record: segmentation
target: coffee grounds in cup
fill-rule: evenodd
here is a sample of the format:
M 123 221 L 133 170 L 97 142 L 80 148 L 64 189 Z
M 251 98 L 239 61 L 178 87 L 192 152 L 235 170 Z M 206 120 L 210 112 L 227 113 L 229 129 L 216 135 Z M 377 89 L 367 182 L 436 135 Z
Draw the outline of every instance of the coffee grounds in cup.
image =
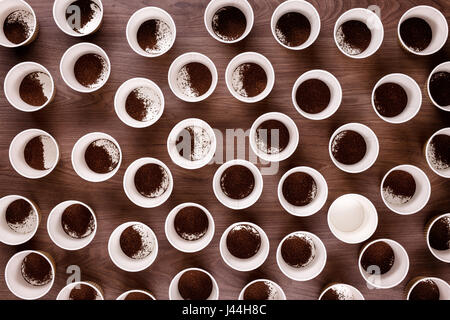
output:
M 161 98 L 157 92 L 151 88 L 142 86 L 135 89 L 131 91 L 126 100 L 125 105 L 125 109 L 129 116 L 138 121 L 145 122 L 154 120 L 160 112 L 162 107 L 162 103 Z
M 259 95 L 266 89 L 268 80 L 267 75 L 264 69 L 259 65 L 255 63 L 245 63 L 240 65 L 233 71 L 232 78 L 232 86 L 235 91 L 240 95 L 244 97 L 251 98 Z
M 69 296 L 69 300 L 83 300 L 87 301 L 91 300 L 95 300 L 99 299 L 99 296 L 97 291 L 92 287 L 86 284 L 81 283 L 74 286 L 71 290 Z
M 429 300 L 429 301 L 436 300 L 440 300 L 440 293 L 439 288 L 434 281 L 430 279 L 425 279 L 427 280 L 422 280 L 417 283 L 412 290 L 409 295 L 409 300 L 415 301 L 422 300 L 424 301 Z
M 33 169 L 42 171 L 50 169 L 55 163 L 57 158 L 57 151 L 56 146 L 52 139 L 49 136 L 41 135 L 35 137 L 28 141 L 24 149 L 24 158 L 27 164 Z
M 226 6 L 217 10 L 212 19 L 212 27 L 213 31 L 221 40 L 228 41 L 232 41 L 238 39 L 243 35 L 245 31 L 247 26 L 247 22 L 246 17 L 243 12 L 239 9 L 233 6 Z
M 439 134 L 434 136 L 430 143 L 429 147 L 428 154 L 430 161 L 434 168 L 438 170 L 444 170 L 450 168 L 450 135 L 443 134 Z
M 98 26 L 100 22 L 101 18 L 101 8 L 94 1 L 90 0 L 78 0 L 73 2 L 67 7 L 65 16 L 68 24 L 74 31 L 81 34 L 85 34 L 93 32 Z
M 260 124 L 256 130 L 256 142 L 258 149 L 262 151 L 267 154 L 276 154 L 280 153 L 285 150 L 288 145 L 290 141 L 290 137 L 289 130 L 283 122 L 276 120 L 267 120 Z
M 439 219 L 434 223 L 429 232 L 429 242 L 431 247 L 436 250 L 442 251 L 450 249 L 450 217 L 445 216 Z
M 53 278 L 53 272 L 50 264 L 48 260 L 41 255 L 36 253 L 32 252 L 25 257 L 22 262 L 21 267 L 21 273 L 25 281 L 34 286 L 43 286 L 51 282 Z
M 161 20 L 157 19 L 151 19 L 144 22 L 139 28 L 137 32 L 137 41 L 140 47 L 148 54 L 159 54 L 164 52 L 168 50 L 172 44 L 173 36 L 172 31 L 169 25 L 165 22 Z
M 20 85 L 19 90 L 19 94 L 22 100 L 28 104 L 34 106 L 42 106 L 50 99 L 51 95 L 52 87 L 51 80 L 48 74 L 43 72 L 32 72 L 24 77 Z
M 383 184 L 383 196 L 386 201 L 390 203 L 395 205 L 404 204 L 408 202 L 412 199 L 415 194 L 416 190 L 416 183 L 414 177 L 409 173 L 405 171 L 401 170 L 395 170 L 390 173 L 386 178 Z
M 315 258 L 316 254 L 316 250 L 314 242 L 312 238 L 305 234 L 301 233 L 296 234 L 291 236 L 284 240 L 281 247 L 281 254 L 284 261 L 289 265 L 295 268 L 300 268 L 308 266 Z
M 139 224 L 135 224 L 126 228 L 120 235 L 120 246 L 124 254 L 133 259 L 144 259 L 152 253 L 154 246 L 154 241 L 153 237 L 146 228 Z
M 203 95 L 208 92 L 211 86 L 212 82 L 212 74 L 209 68 L 205 65 L 201 63 L 197 62 L 192 62 L 185 65 L 179 70 L 177 75 L 176 82 L 178 87 L 185 96 L 190 97 L 199 97 Z
M 334 285 L 328 289 L 327 290 L 322 296 L 319 300 L 354 300 L 354 296 L 351 290 L 346 286 L 338 284 L 339 285 Z
M 296 94 L 296 101 L 298 105 L 301 109 L 307 113 L 314 114 L 320 113 L 327 108 L 331 100 L 331 91 L 326 83 L 318 79 L 310 79 L 301 83 L 297 89 Z
M 179 154 L 186 159 L 192 161 L 198 161 L 204 159 L 210 152 L 212 143 L 211 138 L 207 131 L 203 128 L 199 126 L 190 126 L 183 129 L 178 136 L 176 142 L 176 146 Z
M 366 155 L 367 147 L 365 140 L 362 135 L 355 131 L 350 130 L 346 130 L 337 134 L 333 140 L 331 149 L 333 157 L 339 162 L 346 165 L 352 165 L 357 163 L 361 161 L 364 157 Z
M 94 218 L 90 210 L 86 206 L 79 204 L 74 204 L 67 207 L 64 211 L 61 216 L 61 225 L 65 233 L 71 237 L 76 239 L 80 239 L 85 238 L 91 235 L 95 228 L 95 223 Z
M 116 169 L 119 163 L 120 159 L 120 153 L 118 147 L 112 141 L 105 139 L 99 139 L 92 142 L 86 149 L 84 158 L 89 169 L 98 174 L 106 174 Z
M 257 254 L 261 246 L 261 236 L 259 232 L 252 226 L 244 224 L 240 224 L 232 228 L 228 234 L 226 240 L 226 245 L 229 252 L 235 257 L 241 259 L 249 259 Z
M 244 292 L 243 296 L 243 300 L 252 301 L 275 300 L 277 297 L 277 291 L 270 281 L 257 281 L 247 287 Z
M 204 236 L 208 230 L 209 224 L 208 216 L 206 214 L 202 209 L 194 206 L 189 206 L 181 209 L 176 215 L 174 221 L 174 226 L 175 230 L 180 237 L 185 240 L 189 241 L 193 241 L 198 240 Z
M 429 88 L 430 88 L 430 94 L 435 102 L 441 107 L 445 107 L 450 106 L 450 72 L 436 72 L 431 76 Z
M 131 292 L 127 294 L 127 296 L 123 299 L 126 300 L 136 301 L 145 300 L 155 300 L 150 296 L 142 292 Z
M 406 92 L 404 88 L 400 85 L 396 83 L 385 83 L 377 87 L 375 91 L 374 98 L 374 102 L 376 109 L 382 116 L 387 117 L 393 117 L 397 116 L 402 113 L 405 109 L 408 103 L 408 97 Z
M 17 199 L 9 204 L 7 208 L 6 207 L 5 218 L 6 222 L 9 227 L 16 232 L 22 234 L 26 234 L 32 232 L 35 228 L 38 222 L 38 218 L 37 214 L 29 202 L 23 199 Z
M 378 242 L 371 244 L 364 252 L 361 258 L 361 265 L 363 269 L 367 272 L 371 274 L 380 274 L 382 275 L 388 272 L 393 266 L 395 262 L 395 255 L 393 250 L 391 246 L 387 243 L 382 241 L 378 241 Z
M 139 168 L 136 173 L 134 179 L 134 183 L 137 191 L 143 196 L 147 198 L 156 198 L 162 196 L 166 192 L 169 187 L 170 183 L 170 179 L 168 174 L 166 170 L 161 166 L 157 164 L 151 163 L 153 164 L 147 164 Z
M 188 270 L 181 275 L 178 282 L 178 290 L 181 296 L 185 300 L 207 300 L 210 296 L 212 292 L 213 288 L 213 284 L 212 280 L 210 276 L 204 272 L 199 270 Z
M 74 75 L 77 81 L 83 86 L 87 88 L 95 88 L 101 85 L 105 80 L 107 76 L 108 70 L 108 65 L 105 59 L 101 56 L 97 54 L 91 53 L 87 53 L 89 54 L 82 55 L 76 62 L 74 66 Z
M 255 185 L 255 178 L 251 170 L 244 166 L 240 165 L 233 165 L 225 170 L 222 174 L 220 180 L 220 185 L 222 190 L 226 196 L 232 199 L 239 200 L 246 198 L 253 192 Z
M 433 34 L 430 25 L 423 19 L 417 17 L 413 17 L 408 19 L 401 23 L 400 28 L 400 34 L 401 38 L 407 47 L 416 52 L 420 52 L 426 49 L 429 45 L 431 43 Z
M 342 50 L 346 53 L 350 55 L 356 55 L 360 54 L 366 50 L 369 46 L 371 42 L 372 36 L 371 31 L 366 24 L 360 21 L 356 20 L 350 20 L 345 22 L 338 28 L 337 32 L 336 37 L 338 44 Z
M 291 47 L 297 47 L 301 45 L 306 42 L 309 38 L 311 31 L 311 25 L 309 19 L 302 14 L 298 12 L 288 12 L 280 17 L 276 24 L 275 31 L 277 38 L 285 45 Z
M 294 206 L 305 206 L 309 204 L 314 200 L 317 195 L 317 185 L 313 177 L 306 173 L 302 172 L 296 172 L 291 174 L 287 177 L 283 183 L 282 187 L 282 191 L 283 195 L 287 202 Z
M 14 44 L 18 44 L 22 43 L 31 37 L 35 29 L 35 23 L 33 14 L 31 12 L 24 10 L 17 10 L 12 12 L 8 15 L 4 21 L 3 27 L 3 31 L 7 39 Z

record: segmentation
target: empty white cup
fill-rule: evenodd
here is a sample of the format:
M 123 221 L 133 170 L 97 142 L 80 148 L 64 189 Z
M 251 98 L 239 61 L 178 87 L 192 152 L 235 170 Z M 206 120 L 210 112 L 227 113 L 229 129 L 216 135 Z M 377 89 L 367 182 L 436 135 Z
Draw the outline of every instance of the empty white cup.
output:
M 410 296 L 413 290 L 420 282 L 429 280 L 433 281 L 436 285 L 438 287 L 440 296 L 439 295 L 439 300 L 450 300 L 450 285 L 444 280 L 440 278 L 434 277 L 418 277 L 414 279 L 413 279 L 409 285 L 409 289 L 407 293 L 406 300 L 410 300 Z
M 65 250 L 73 251 L 82 249 L 91 243 L 95 236 L 97 229 L 97 220 L 94 211 L 87 205 L 79 201 L 69 200 L 70 201 L 65 201 L 59 204 L 53 208 L 48 217 L 47 224 L 47 230 L 50 237 L 53 242 L 59 247 Z M 61 219 L 64 212 L 68 207 L 75 204 L 84 206 L 89 210 L 92 215 L 94 222 L 94 229 L 92 233 L 88 236 L 84 238 L 78 239 L 69 236 L 63 229 Z
M 97 299 L 95 300 L 104 300 L 103 292 L 97 284 L 89 281 L 80 281 L 78 282 L 73 282 L 66 285 L 58 294 L 56 300 L 69 300 L 70 294 L 73 288 L 74 289 L 76 286 L 81 285 L 85 285 L 90 287 L 96 291 L 97 293 Z
M 343 286 L 351 292 L 353 296 L 353 299 L 351 300 L 365 300 L 364 296 L 362 294 L 358 289 L 353 286 L 346 284 L 340 283 L 336 283 L 331 285 L 330 285 L 323 290 L 318 299 L 319 300 L 321 300 L 325 293 L 334 288 L 338 288 Z
M 435 173 L 444 178 L 450 179 L 450 168 L 443 169 L 439 169 L 437 168 L 433 165 L 430 152 L 431 152 L 431 148 L 430 146 L 431 142 L 435 136 L 440 135 L 450 135 L 450 127 L 446 128 L 444 128 L 434 133 L 427 142 L 425 149 L 425 155 L 427 162 L 429 166 Z
M 154 296 L 150 293 L 144 290 L 130 290 L 121 294 L 116 300 L 125 300 L 128 295 L 132 293 L 138 293 L 146 295 L 153 300 L 156 300 L 155 296 Z
M 273 88 L 275 81 L 275 72 L 273 67 L 270 61 L 264 56 L 258 53 L 254 52 L 246 52 L 238 55 L 233 58 L 228 65 L 226 69 L 225 78 L 227 87 L 230 92 L 234 97 L 240 101 L 247 103 L 255 103 L 260 101 L 264 99 L 269 95 Z M 265 89 L 261 93 L 256 96 L 252 97 L 244 97 L 234 90 L 232 83 L 233 72 L 241 65 L 246 63 L 254 63 L 258 65 L 263 68 L 266 74 L 267 78 L 267 84 Z
M 50 174 L 54 170 L 58 163 L 60 158 L 60 153 L 58 144 L 54 138 L 48 133 L 42 130 L 36 129 L 29 129 L 22 132 L 15 136 L 10 145 L 9 152 L 9 159 L 12 166 L 17 173 L 26 178 L 33 179 L 37 179 L 42 178 Z M 51 156 L 54 163 L 50 169 L 44 170 L 37 170 L 29 166 L 25 160 L 24 150 L 28 142 L 32 139 L 39 136 L 48 136 L 54 144 L 55 149 L 54 152 L 55 154 Z
M 59 29 L 65 33 L 70 36 L 76 37 L 80 37 L 89 35 L 94 33 L 100 28 L 103 18 L 103 5 L 101 0 L 91 0 L 99 7 L 100 11 L 92 17 L 92 20 L 83 28 L 82 32 L 78 32 L 73 29 L 69 24 L 66 14 L 76 14 L 76 11 L 69 9 L 69 6 L 73 4 L 76 0 L 55 0 L 53 7 L 53 17 L 55 22 Z M 73 23 L 77 23 L 77 19 L 75 18 Z
M 440 106 L 433 98 L 431 94 L 430 88 L 430 84 L 432 76 L 436 73 L 439 72 L 445 72 L 450 73 L 450 60 L 446 62 L 442 63 L 435 67 L 431 73 L 427 81 L 427 92 L 430 99 L 434 105 L 440 109 L 445 111 L 450 112 L 450 105 L 446 106 Z
M 108 56 L 104 50 L 98 46 L 92 43 L 84 42 L 76 44 L 68 49 L 67 50 L 62 57 L 60 64 L 60 72 L 62 77 L 64 81 L 69 87 L 78 92 L 83 93 L 91 93 L 96 91 L 103 87 L 109 79 L 111 72 L 111 63 Z M 106 63 L 106 73 L 102 81 L 97 85 L 90 88 L 86 87 L 79 83 L 75 76 L 74 71 L 74 67 L 79 58 L 87 54 L 96 54 L 102 57 Z
M 286 300 L 286 296 L 283 290 L 278 284 L 273 281 L 265 279 L 258 279 L 253 281 L 252 281 L 245 286 L 241 291 L 239 295 L 238 300 L 244 300 L 244 295 L 247 288 L 255 283 L 260 282 L 268 282 L 272 286 L 275 291 L 271 300 Z
M 376 13 L 368 9 L 362 8 L 355 8 L 345 12 L 340 16 L 336 22 L 334 29 L 334 37 L 336 45 L 341 52 L 345 55 L 351 58 L 357 59 L 361 59 L 366 58 L 374 54 L 380 47 L 383 41 L 384 37 L 384 28 L 381 20 Z M 340 26 L 344 23 L 353 20 L 359 21 L 365 24 L 371 32 L 371 41 L 367 49 L 359 54 L 353 55 L 346 52 L 341 47 L 338 42 L 337 36 L 337 32 Z
M 35 12 L 30 5 L 26 2 L 22 0 L 2 0 L 0 11 L 0 45 L 9 48 L 16 48 L 22 46 L 28 45 L 36 39 L 39 29 L 38 23 Z M 32 28 L 30 35 L 24 42 L 17 44 L 10 41 L 5 35 L 3 30 L 4 22 L 9 15 L 16 10 L 23 10 L 28 12 L 32 14 L 33 20 L 31 24 Z
M 213 217 L 209 211 L 204 207 L 198 204 L 194 203 L 184 203 L 175 207 L 168 215 L 166 219 L 165 226 L 165 233 L 168 240 L 171 245 L 178 250 L 182 252 L 189 253 L 197 252 L 203 250 L 211 241 L 214 236 L 215 230 L 215 225 Z M 200 239 L 196 240 L 189 241 L 184 239 L 179 236 L 175 229 L 174 223 L 176 216 L 178 212 L 187 207 L 196 207 L 202 210 L 206 215 L 208 219 L 208 227 L 207 231 Z
M 448 217 L 450 218 L 450 213 L 446 213 L 446 214 L 441 215 L 434 218 L 428 223 L 426 231 L 426 240 L 428 248 L 434 257 L 435 257 L 441 261 L 448 263 L 450 263 L 450 249 L 446 250 L 437 250 L 431 247 L 429 239 L 430 231 L 435 222 L 441 219 L 441 218 Z
M 179 281 L 181 277 L 185 272 L 190 271 L 200 271 L 205 273 L 211 278 L 213 286 L 212 285 L 212 290 L 211 294 L 208 298 L 207 300 L 218 300 L 219 298 L 219 288 L 217 283 L 215 279 L 210 273 L 205 270 L 198 268 L 187 268 L 177 274 L 172 280 L 169 287 L 169 300 L 184 300 L 179 291 L 178 286 Z
M 326 181 L 322 174 L 316 170 L 312 168 L 308 167 L 297 167 L 290 170 L 283 175 L 278 185 L 278 198 L 282 206 L 286 211 L 292 215 L 302 217 L 310 216 L 318 212 L 325 204 L 327 200 L 328 196 L 328 186 Z M 285 198 L 282 191 L 285 180 L 292 174 L 296 173 L 299 172 L 305 173 L 311 176 L 314 180 L 316 184 L 317 188 L 317 193 L 315 197 L 312 202 L 304 206 L 296 206 L 289 203 Z

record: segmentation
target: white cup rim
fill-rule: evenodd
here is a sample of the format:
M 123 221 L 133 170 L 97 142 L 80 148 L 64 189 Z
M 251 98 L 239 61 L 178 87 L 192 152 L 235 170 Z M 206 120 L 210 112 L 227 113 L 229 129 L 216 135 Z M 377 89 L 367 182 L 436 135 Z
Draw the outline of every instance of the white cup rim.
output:
M 257 279 L 248 283 L 240 292 L 239 297 L 238 295 L 238 300 L 243 300 L 244 294 L 247 288 L 253 284 L 259 282 L 268 282 L 275 287 L 275 288 L 280 296 L 280 299 L 276 299 L 279 300 L 285 300 L 287 299 L 284 291 L 281 287 L 280 285 L 273 281 L 268 279 Z
M 16 0 L 23 4 L 27 9 L 33 16 L 34 28 L 32 33 L 31 36 L 26 39 L 22 42 L 17 44 L 13 44 L 12 42 L 8 41 L 10 43 L 4 43 L 0 44 L 2 46 L 6 48 L 17 48 L 25 45 L 32 39 L 34 35 L 37 31 L 38 25 L 37 17 L 31 5 L 29 5 L 26 1 L 22 0 Z
M 119 295 L 116 299 L 117 300 L 125 300 L 125 298 L 129 295 L 127 294 L 134 293 L 140 293 L 144 294 L 148 296 L 154 300 L 157 300 L 154 295 L 149 292 L 145 290 L 136 289 L 132 289 L 127 291 L 126 291 Z
M 63 293 L 68 290 L 73 288 L 78 285 L 85 285 L 90 287 L 96 291 L 98 295 L 101 299 L 99 300 L 104 300 L 104 297 L 102 292 L 94 285 L 91 282 L 87 281 L 75 281 L 77 282 L 73 282 L 66 285 L 61 289 L 56 298 L 56 300 L 63 300 L 63 296 L 62 298 Z
M 185 272 L 190 271 L 198 271 L 202 272 L 206 274 L 211 278 L 212 284 L 212 291 L 210 297 L 209 296 L 207 300 L 218 300 L 219 298 L 219 288 L 216 280 L 212 275 L 212 274 L 205 270 L 200 268 L 187 268 L 177 273 L 173 278 L 169 286 L 169 300 L 176 300 L 176 299 L 173 295 L 172 291 L 177 290 L 178 292 L 178 283 L 180 278 Z
M 333 283 L 326 287 L 321 293 L 318 299 L 319 301 L 323 297 L 325 293 L 331 289 L 336 286 L 344 286 L 352 291 L 354 298 L 358 298 L 353 300 L 366 300 L 360 291 L 360 290 L 353 286 L 345 283 Z M 357 297 L 354 296 L 356 295 Z
M 427 90 L 428 96 L 433 104 L 434 104 L 434 106 L 444 111 L 449 112 L 450 112 L 450 105 L 448 106 L 442 106 L 437 103 L 432 96 L 431 93 L 430 85 L 432 76 L 436 73 L 440 71 L 437 71 L 442 68 L 444 66 L 449 65 L 449 71 L 446 71 L 450 73 L 450 61 L 446 61 L 436 66 L 431 72 L 427 80 Z
M 446 259 L 437 253 L 435 249 L 431 247 L 430 240 L 429 242 L 429 237 L 431 229 L 435 222 L 441 219 L 441 218 L 448 217 L 450 218 L 450 213 L 447 213 L 440 215 L 431 219 L 431 222 L 430 222 L 426 232 L 426 237 L 427 247 L 434 257 L 441 261 L 446 263 L 450 263 L 450 258 L 448 259 Z M 449 248 L 447 251 L 450 250 Z
M 443 174 L 445 173 L 441 171 L 443 170 L 436 169 L 432 164 L 430 160 L 428 155 L 431 142 L 435 136 L 443 134 L 444 135 L 450 135 L 450 127 L 446 127 L 439 130 L 434 133 L 428 140 L 425 149 L 425 157 L 429 168 L 431 168 L 433 172 L 442 177 L 445 178 L 449 179 L 450 178 L 450 174 Z

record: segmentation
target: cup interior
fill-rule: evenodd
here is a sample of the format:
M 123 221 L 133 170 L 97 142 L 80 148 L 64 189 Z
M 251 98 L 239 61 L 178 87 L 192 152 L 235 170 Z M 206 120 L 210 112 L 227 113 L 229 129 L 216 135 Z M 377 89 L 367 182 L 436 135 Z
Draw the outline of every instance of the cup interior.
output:
M 352 292 L 354 300 L 365 300 L 364 297 L 360 291 L 356 288 L 350 285 L 346 284 L 338 283 L 340 284 L 334 284 L 329 286 L 323 291 L 319 297 L 319 300 L 322 300 L 321 299 L 326 292 L 338 286 L 344 286 Z
M 129 295 L 127 294 L 134 293 L 140 293 L 149 296 L 151 299 L 156 300 L 156 299 L 153 295 L 148 292 L 144 290 L 130 290 L 121 294 L 116 300 L 125 300 L 125 298 Z
M 213 283 L 213 286 L 212 291 L 210 297 L 206 300 L 218 300 L 219 296 L 219 288 L 215 279 L 210 273 L 205 270 L 197 268 L 188 268 L 178 273 L 172 280 L 169 287 L 169 300 L 184 300 L 179 291 L 178 286 L 179 280 L 181 277 L 185 272 L 194 270 L 201 271 L 209 275 Z
M 430 231 L 435 222 L 444 217 L 450 217 L 450 213 L 449 213 L 438 216 L 434 219 L 433 220 L 429 225 L 428 229 L 427 230 L 426 237 L 427 245 L 432 254 L 438 259 L 444 262 L 449 263 L 450 263 L 450 249 L 446 250 L 437 250 L 431 247 L 430 243 L 429 238 Z
M 413 290 L 419 283 L 423 281 L 430 280 L 434 282 L 438 288 L 439 289 L 439 293 L 440 295 L 439 300 L 450 300 L 450 285 L 445 281 L 439 278 L 433 277 L 421 277 L 414 282 L 409 289 L 407 295 L 406 300 L 410 300 L 410 295 Z
M 450 105 L 446 106 L 440 106 L 433 98 L 431 94 L 430 88 L 430 84 L 432 76 L 436 73 L 439 72 L 445 72 L 450 73 L 450 60 L 439 65 L 431 72 L 427 82 L 427 89 L 428 95 L 430 99 L 434 105 L 442 110 L 450 112 Z
M 14 47 L 18 47 L 27 44 L 36 32 L 37 26 L 37 20 L 34 11 L 30 5 L 24 1 L 20 0 L 3 0 L 0 10 L 0 45 L 10 48 Z M 29 12 L 33 15 L 34 19 L 34 23 L 33 30 L 29 38 L 22 43 L 16 44 L 10 41 L 6 36 L 4 32 L 3 27 L 5 21 L 9 14 L 17 10 L 24 10 Z
M 438 169 L 433 165 L 429 155 L 431 142 L 435 136 L 440 135 L 450 135 L 450 127 L 446 128 L 444 128 L 440 130 L 433 134 L 433 135 L 428 141 L 425 150 L 425 154 L 427 162 L 430 168 L 437 174 L 442 177 L 446 178 L 450 178 L 450 168 L 442 169 Z
M 53 8 L 53 17 L 58 27 L 65 33 L 71 36 L 78 37 L 85 36 L 93 33 L 98 30 L 103 18 L 103 5 L 101 0 L 92 0 L 100 9 L 99 15 L 94 17 L 95 20 L 90 22 L 89 28 L 82 33 L 76 31 L 70 26 L 66 17 L 66 13 L 76 14 L 77 13 L 69 10 L 69 6 L 73 4 L 76 0 L 55 0 Z
M 277 292 L 277 297 L 273 300 L 286 300 L 286 296 L 283 290 L 278 284 L 273 281 L 265 279 L 258 279 L 253 281 L 252 281 L 245 286 L 241 291 L 239 295 L 238 300 L 244 300 L 244 295 L 247 288 L 253 284 L 257 282 L 269 282 Z
M 104 300 L 103 294 L 99 288 L 97 288 L 97 286 L 90 282 L 85 281 L 82 281 L 78 282 L 73 282 L 66 285 L 59 293 L 56 299 L 57 300 L 69 300 L 70 294 L 73 288 L 81 284 L 86 285 L 92 288 L 96 291 L 98 296 L 97 300 Z

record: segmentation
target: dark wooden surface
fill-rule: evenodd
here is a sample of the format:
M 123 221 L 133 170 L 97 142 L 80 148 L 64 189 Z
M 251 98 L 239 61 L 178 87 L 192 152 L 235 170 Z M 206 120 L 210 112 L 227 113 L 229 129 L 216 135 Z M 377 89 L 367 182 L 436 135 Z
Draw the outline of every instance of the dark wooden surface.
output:
M 316 299 L 324 286 L 337 281 L 354 285 L 369 299 L 403 299 L 407 280 L 419 275 L 438 276 L 450 282 L 449 265 L 435 259 L 427 249 L 423 233 L 425 224 L 430 217 L 450 211 L 450 180 L 439 177 L 428 168 L 422 152 L 423 145 L 436 130 L 450 126 L 450 114 L 433 107 L 425 91 L 426 78 L 436 65 L 450 59 L 449 43 L 438 53 L 430 57 L 419 57 L 408 54 L 400 48 L 397 38 L 397 23 L 404 12 L 415 5 L 428 4 L 440 9 L 450 19 L 450 0 L 360 0 L 311 0 L 320 13 L 322 24 L 320 36 L 312 47 L 301 52 L 289 51 L 277 44 L 270 30 L 270 16 L 281 0 L 249 0 L 255 11 L 255 25 L 249 37 L 235 45 L 222 45 L 209 36 L 202 21 L 207 0 L 127 1 L 104 1 L 105 13 L 104 24 L 98 33 L 85 39 L 103 47 L 112 60 L 112 76 L 104 89 L 92 94 L 78 94 L 64 84 L 59 73 L 59 60 L 68 47 L 82 40 L 67 36 L 57 28 L 52 17 L 52 0 L 29 0 L 37 14 L 41 27 L 38 39 L 29 47 L 16 50 L 0 48 L 0 84 L 10 68 L 21 61 L 35 61 L 47 67 L 55 79 L 57 92 L 55 101 L 43 110 L 30 114 L 19 112 L 7 103 L 3 91 L 0 96 L 0 196 L 19 194 L 35 200 L 43 211 L 43 220 L 36 235 L 29 243 L 16 247 L 0 245 L 0 299 L 14 299 L 4 282 L 4 268 L 8 260 L 15 252 L 26 249 L 46 250 L 56 259 L 57 271 L 54 287 L 44 299 L 54 299 L 66 282 L 66 268 L 70 265 L 80 265 L 83 279 L 94 281 L 101 285 L 107 299 L 114 299 L 127 289 L 148 288 L 160 299 L 167 299 L 169 283 L 175 274 L 187 267 L 200 267 L 210 271 L 218 281 L 221 299 L 236 299 L 242 287 L 250 281 L 262 277 L 272 279 L 282 286 L 289 299 Z M 295 119 L 300 131 L 300 146 L 292 157 L 281 163 L 278 174 L 264 177 L 264 189 L 261 199 L 252 207 L 241 212 L 234 212 L 221 205 L 214 196 L 212 189 L 212 177 L 219 165 L 211 165 L 196 171 L 183 170 L 171 162 L 166 149 L 166 140 L 171 129 L 177 122 L 189 117 L 200 117 L 224 132 L 228 128 L 248 129 L 258 116 L 271 111 L 283 112 Z M 406 249 L 412 262 L 406 281 L 390 290 L 368 290 L 358 270 L 357 259 L 361 245 L 348 245 L 338 241 L 331 233 L 326 222 L 326 213 L 331 202 L 344 193 L 360 193 L 373 201 L 379 212 L 379 226 L 373 238 L 386 237 L 399 241 Z M 385 38 L 380 50 L 370 58 L 360 61 L 347 58 L 338 51 L 333 39 L 334 24 L 340 14 L 353 7 L 366 7 L 372 4 L 380 5 Z M 401 72 L 412 76 L 422 87 L 424 96 L 422 110 L 412 121 L 401 125 L 389 125 L 377 117 L 370 104 L 370 94 L 375 84 L 384 74 Z M 302 73 L 315 68 L 329 70 L 340 80 L 344 91 L 342 107 L 331 119 L 318 122 L 306 120 L 297 113 L 291 102 L 291 90 L 295 81 Z M 49 131 L 61 145 L 62 159 L 54 172 L 47 177 L 37 181 L 28 180 L 15 173 L 8 160 L 8 149 L 13 136 L 27 128 L 38 128 Z M 379 137 L 381 149 L 379 159 L 371 169 L 361 174 L 353 175 L 342 172 L 333 165 L 328 154 L 328 139 L 336 128 L 348 122 L 361 122 L 371 127 Z M 130 14 L 147 5 L 159 6 L 171 14 L 177 26 L 177 39 L 171 51 L 157 59 L 147 59 L 136 55 L 126 43 L 125 28 Z M 155 157 L 165 162 L 174 174 L 175 186 L 173 194 L 167 203 L 156 209 L 140 209 L 129 201 L 122 189 L 122 179 L 127 166 L 136 159 L 145 156 Z M 273 64 L 276 72 L 275 88 L 265 101 L 252 105 L 237 102 L 226 89 L 224 74 L 228 62 L 237 54 L 246 51 L 257 51 L 267 56 Z M 124 156 L 122 167 L 111 180 L 98 184 L 88 183 L 77 176 L 71 165 L 70 156 L 73 145 L 83 134 L 100 130 L 115 137 L 121 145 Z M 418 166 L 425 171 L 432 183 L 432 195 L 427 208 L 412 216 L 401 216 L 389 211 L 381 201 L 379 186 L 383 175 L 394 166 L 407 163 Z M 323 209 L 312 217 L 302 218 L 293 217 L 283 210 L 277 199 L 276 190 L 279 179 L 287 170 L 300 165 L 311 166 L 324 174 L 329 186 L 329 198 Z M 113 101 L 115 92 L 122 82 L 133 77 L 146 77 L 156 82 L 164 92 L 166 103 L 164 115 L 153 127 L 139 130 L 127 127 L 115 115 Z M 276 265 L 275 252 L 280 241 L 287 233 L 304 229 L 317 234 L 325 243 L 328 253 L 328 261 L 322 274 L 311 282 L 294 282 L 284 276 Z M 147 270 L 135 274 L 122 271 L 113 265 L 107 253 L 108 238 L 115 227 L 133 219 L 147 224 L 156 232 L 160 247 L 156 262 Z M 57 248 L 51 241 L 46 230 L 47 215 L 56 204 L 69 199 L 84 201 L 95 209 L 99 222 L 98 232 L 93 242 L 83 250 L 70 252 Z M 187 201 L 197 202 L 207 207 L 213 214 L 216 224 L 216 234 L 211 244 L 199 254 L 184 254 L 171 247 L 164 234 L 165 217 L 174 206 Z M 271 245 L 269 259 L 255 272 L 243 273 L 229 269 L 221 259 L 218 247 L 220 236 L 227 226 L 237 221 L 249 221 L 259 224 L 268 234 Z M 216 65 L 219 73 L 219 83 L 213 95 L 204 102 L 193 104 L 181 102 L 170 91 L 167 81 L 167 72 L 171 62 L 179 55 L 191 51 L 198 51 L 210 57 Z

